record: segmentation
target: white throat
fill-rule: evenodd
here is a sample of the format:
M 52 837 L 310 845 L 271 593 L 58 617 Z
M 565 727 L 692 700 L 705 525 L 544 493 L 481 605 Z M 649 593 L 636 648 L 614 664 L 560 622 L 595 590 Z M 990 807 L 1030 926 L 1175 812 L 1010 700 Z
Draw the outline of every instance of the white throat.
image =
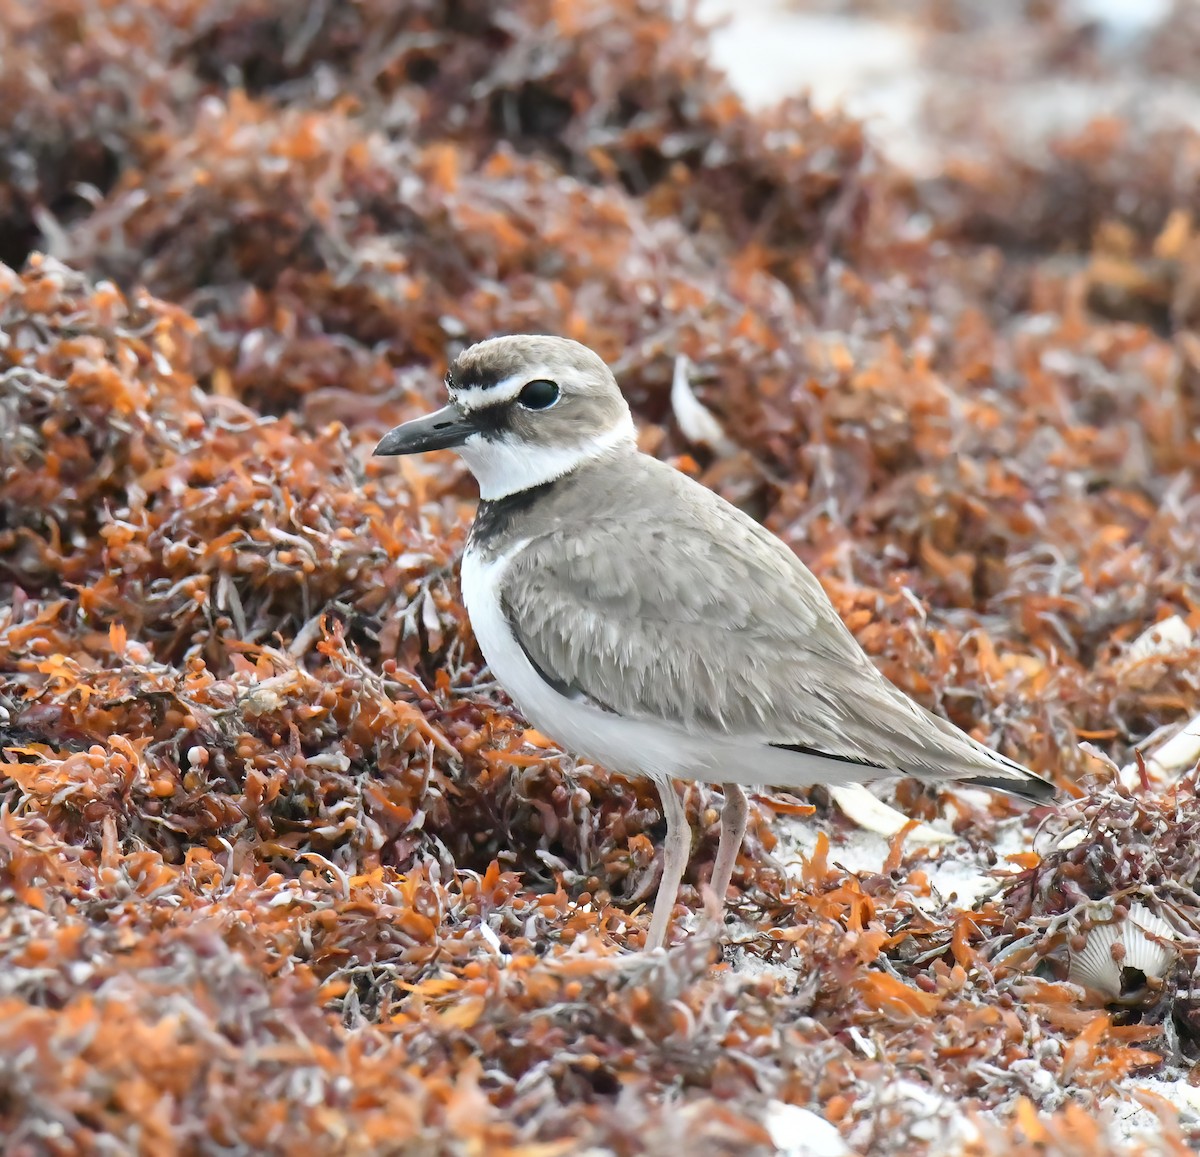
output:
M 631 417 L 626 415 L 618 425 L 577 445 L 558 447 L 533 447 L 501 437 L 490 441 L 480 434 L 471 435 L 457 450 L 479 483 L 481 499 L 491 501 L 521 492 L 562 477 L 583 463 L 601 456 L 622 445 L 636 447 L 636 431 Z

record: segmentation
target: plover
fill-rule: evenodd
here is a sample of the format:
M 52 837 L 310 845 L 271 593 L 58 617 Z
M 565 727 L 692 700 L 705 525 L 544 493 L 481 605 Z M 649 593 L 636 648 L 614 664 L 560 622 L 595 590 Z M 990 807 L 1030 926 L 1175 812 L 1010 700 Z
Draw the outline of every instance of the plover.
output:
M 461 352 L 447 372 L 448 406 L 387 432 L 374 452 L 381 456 L 456 449 L 479 482 L 481 501 L 460 568 L 463 595 L 476 639 L 494 676 L 530 722 L 572 752 L 616 772 L 649 776 L 657 782 L 666 826 L 662 874 L 645 947 L 664 947 L 692 837 L 675 779 L 721 782 L 725 799 L 711 887 L 723 902 L 747 824 L 746 785 L 781 787 L 857 783 L 901 775 L 932 781 L 965 779 L 1036 798 L 1052 795 L 1052 786 L 915 703 L 882 676 L 837 614 L 819 582 L 780 539 L 700 483 L 638 449 L 631 412 L 610 369 L 597 354 L 575 341 L 547 336 L 507 336 L 483 341 Z

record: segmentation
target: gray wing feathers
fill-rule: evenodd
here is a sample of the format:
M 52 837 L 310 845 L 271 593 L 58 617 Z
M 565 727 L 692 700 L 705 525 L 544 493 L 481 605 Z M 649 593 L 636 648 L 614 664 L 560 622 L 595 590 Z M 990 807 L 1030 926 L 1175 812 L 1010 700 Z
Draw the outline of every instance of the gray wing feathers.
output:
M 736 509 L 673 470 L 668 482 L 687 492 L 667 496 L 651 521 L 609 518 L 589 521 L 586 535 L 564 525 L 531 541 L 513 560 L 503 579 L 502 603 L 516 636 L 534 665 L 594 704 L 629 717 L 669 721 L 692 733 L 742 737 L 767 744 L 795 746 L 920 777 L 951 778 L 978 776 L 1020 779 L 1030 774 L 909 700 L 877 671 L 835 612 L 817 581 L 777 539 Z

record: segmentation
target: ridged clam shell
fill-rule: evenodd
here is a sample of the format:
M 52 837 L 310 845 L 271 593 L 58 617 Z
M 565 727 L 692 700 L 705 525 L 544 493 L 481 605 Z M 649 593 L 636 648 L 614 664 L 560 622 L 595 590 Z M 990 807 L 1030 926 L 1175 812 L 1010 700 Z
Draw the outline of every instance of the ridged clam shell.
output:
M 1121 974 L 1123 967 L 1141 970 L 1149 980 L 1159 980 L 1163 978 L 1176 953 L 1171 947 L 1155 942 L 1150 936 L 1173 941 L 1176 934 L 1168 923 L 1141 904 L 1131 906 L 1127 918 L 1096 927 L 1089 931 L 1084 949 L 1070 954 L 1069 979 L 1113 999 L 1121 995 Z M 1124 947 L 1124 959 L 1119 963 L 1113 959 L 1112 948 L 1118 942 Z

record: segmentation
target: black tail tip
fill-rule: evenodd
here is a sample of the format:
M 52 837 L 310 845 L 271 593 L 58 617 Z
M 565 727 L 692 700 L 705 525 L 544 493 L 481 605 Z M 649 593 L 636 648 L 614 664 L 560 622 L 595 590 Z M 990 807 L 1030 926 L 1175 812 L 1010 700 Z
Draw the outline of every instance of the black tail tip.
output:
M 1035 802 L 1048 802 L 1055 797 L 1057 790 L 1053 783 L 1032 774 L 1026 778 L 994 777 L 980 777 L 963 781 L 965 785 L 982 787 Z

